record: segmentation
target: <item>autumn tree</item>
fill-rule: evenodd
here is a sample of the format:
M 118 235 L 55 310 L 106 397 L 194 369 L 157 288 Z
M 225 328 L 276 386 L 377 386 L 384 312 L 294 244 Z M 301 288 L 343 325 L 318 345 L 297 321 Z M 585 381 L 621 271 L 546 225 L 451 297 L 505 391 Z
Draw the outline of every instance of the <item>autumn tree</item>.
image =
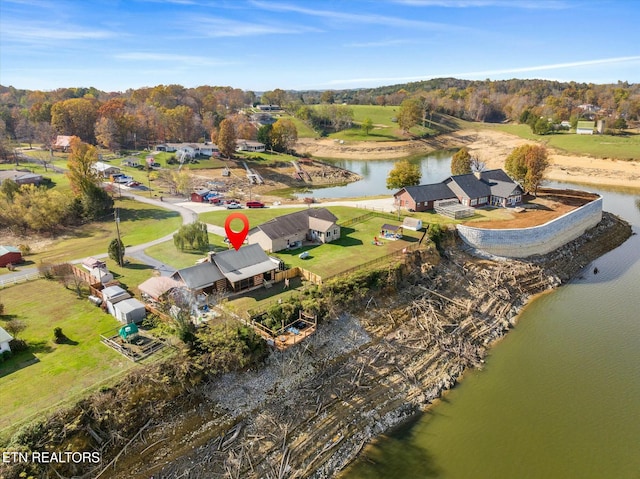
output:
M 94 100 L 82 98 L 73 98 L 65 101 L 55 103 L 51 109 L 51 123 L 58 134 L 65 135 L 74 135 L 89 143 L 95 142 L 95 133 L 94 129 L 98 116 L 98 103 Z
M 413 164 L 406 160 L 402 160 L 397 162 L 388 175 L 386 183 L 387 189 L 400 189 L 406 186 L 418 185 L 420 183 L 421 175 L 421 171 L 419 165 Z
M 532 192 L 536 196 L 537 190 L 544 178 L 544 174 L 549 165 L 546 147 L 538 145 L 527 144 L 516 148 L 509 154 L 505 161 L 505 169 L 513 179 L 519 182 L 527 192 Z
M 455 153 L 452 158 L 451 163 L 451 171 L 452 175 L 459 175 L 468 174 L 472 172 L 471 159 L 471 155 L 466 147 L 463 147 Z
M 422 117 L 422 108 L 420 102 L 416 99 L 406 99 L 401 103 L 397 119 L 399 125 L 406 133 L 411 128 L 419 123 Z
M 282 152 L 288 152 L 294 145 L 298 138 L 297 128 L 296 127 L 292 120 L 286 119 L 279 119 L 274 124 L 271 132 L 272 146 L 274 150 Z
M 368 136 L 370 131 L 373 129 L 373 122 L 370 118 L 366 118 L 362 121 L 361 125 L 361 129 L 366 133 L 364 134 Z
M 228 158 L 232 158 L 236 148 L 236 142 L 237 138 L 233 123 L 230 120 L 226 119 L 220 123 L 220 125 L 217 137 L 217 145 L 222 155 Z

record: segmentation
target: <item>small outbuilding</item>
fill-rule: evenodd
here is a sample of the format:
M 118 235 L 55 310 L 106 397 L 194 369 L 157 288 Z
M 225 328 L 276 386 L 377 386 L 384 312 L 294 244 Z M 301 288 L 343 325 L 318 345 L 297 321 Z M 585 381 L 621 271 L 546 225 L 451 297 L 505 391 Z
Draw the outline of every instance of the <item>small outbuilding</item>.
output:
M 127 342 L 131 342 L 136 339 L 139 335 L 139 330 L 135 323 L 131 323 L 125 325 L 119 329 L 119 335 L 123 341 Z
M 413 230 L 414 231 L 418 231 L 422 230 L 423 226 L 422 221 L 421 219 L 415 218 L 405 217 L 403 223 L 402 227 L 405 229 Z
M 191 201 L 200 203 L 205 202 L 205 198 L 211 193 L 208 189 L 203 189 L 201 190 L 197 190 L 191 193 Z
M 15 264 L 23 262 L 21 251 L 17 248 L 12 246 L 0 246 L 0 267 L 4 267 L 8 264 Z
M 146 309 L 144 304 L 135 298 L 129 298 L 118 302 L 113 305 L 114 315 L 118 320 L 126 324 L 133 323 L 138 323 L 144 320 L 146 313 Z
M 103 289 L 101 293 L 102 293 L 103 300 L 106 304 L 107 310 L 110 314 L 117 318 L 114 307 L 118 302 L 131 298 L 131 295 L 125 290 L 119 286 L 115 285 Z
M 396 240 L 402 238 L 403 228 L 401 225 L 384 224 L 381 229 L 381 237 L 388 240 Z
M 6 351 L 11 351 L 9 343 L 14 339 L 8 332 L 1 327 L 0 328 L 0 353 Z

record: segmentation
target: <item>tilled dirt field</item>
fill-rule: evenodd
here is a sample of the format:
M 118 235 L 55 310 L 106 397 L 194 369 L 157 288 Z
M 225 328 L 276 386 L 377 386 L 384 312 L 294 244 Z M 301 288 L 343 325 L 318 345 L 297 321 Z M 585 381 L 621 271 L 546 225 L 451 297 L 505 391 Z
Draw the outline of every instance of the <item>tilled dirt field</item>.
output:
M 224 376 L 192 392 L 178 407 L 179 412 L 163 424 L 150 426 L 126 451 L 116 465 L 101 477 L 125 478 L 332 478 L 359 453 L 365 443 L 422 409 L 453 385 L 467 367 L 480 367 L 490 346 L 512 326 L 521 307 L 534 295 L 551 289 L 576 275 L 593 260 L 623 242 L 632 233 L 629 225 L 607 213 L 596 228 L 551 254 L 528 261 L 491 261 L 470 256 L 456 246 L 451 246 L 442 260 L 435 262 L 433 252 L 416 252 L 407 268 L 401 294 L 374 297 L 356 316 L 342 314 L 324 323 L 309 341 L 285 352 L 273 352 L 265 367 L 245 373 Z

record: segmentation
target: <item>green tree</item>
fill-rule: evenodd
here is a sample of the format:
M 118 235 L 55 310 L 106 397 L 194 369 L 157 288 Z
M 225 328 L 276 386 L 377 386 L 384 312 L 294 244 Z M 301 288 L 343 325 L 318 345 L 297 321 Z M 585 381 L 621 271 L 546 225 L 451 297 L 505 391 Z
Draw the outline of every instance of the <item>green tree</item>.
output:
M 85 218 L 92 220 L 97 220 L 112 212 L 114 205 L 114 200 L 104 189 L 94 184 L 90 184 L 81 197 L 82 213 Z
M 549 165 L 546 147 L 538 145 L 527 144 L 516 148 L 509 154 L 505 161 L 505 169 L 513 179 L 519 182 L 525 190 L 536 195 L 538 188 L 544 179 L 544 174 Z
M 111 259 L 117 262 L 120 267 L 124 266 L 124 261 L 125 247 L 121 240 L 114 238 L 110 243 L 108 247 L 108 254 Z
M 272 148 L 272 141 L 271 134 L 273 126 L 272 124 L 266 124 L 261 126 L 258 130 L 257 135 L 257 141 L 258 141 L 264 144 L 266 149 L 271 150 Z
M 618 118 L 613 122 L 613 127 L 618 130 L 619 133 L 622 133 L 622 130 L 627 129 L 628 126 L 626 120 L 623 118 Z
M 232 158 L 236 149 L 236 141 L 237 139 L 235 129 L 233 123 L 229 120 L 225 118 L 220 124 L 217 140 L 217 145 L 222 155 L 228 158 Z
M 364 134 L 368 136 L 370 131 L 373 129 L 373 122 L 370 118 L 366 118 L 362 121 L 361 125 L 361 129 L 366 133 Z
M 396 163 L 389 173 L 386 183 L 388 189 L 400 189 L 406 186 L 418 185 L 420 183 L 421 175 L 420 166 L 413 164 L 406 160 L 401 160 Z
M 455 153 L 452 158 L 451 165 L 451 171 L 452 175 L 457 175 L 468 174 L 472 172 L 472 165 L 471 167 L 472 158 L 467 148 L 463 147 Z
M 539 135 L 543 135 L 547 134 L 551 132 L 553 128 L 552 123 L 543 117 L 540 117 L 535 120 L 535 122 L 531 124 L 531 128 L 533 133 Z
M 273 125 L 271 133 L 273 149 L 280 152 L 286 152 L 290 150 L 298 139 L 297 128 L 291 119 L 278 119 Z
M 419 123 L 422 117 L 422 106 L 420 101 L 416 99 L 410 98 L 402 101 L 397 118 L 399 126 L 406 132 L 411 128 Z
M 330 90 L 326 90 L 322 92 L 320 99 L 321 103 L 334 104 L 335 100 L 334 92 Z
M 179 250 L 184 251 L 187 245 L 193 250 L 205 252 L 209 250 L 209 241 L 206 223 L 201 222 L 195 222 L 183 226 L 173 235 L 174 244 Z

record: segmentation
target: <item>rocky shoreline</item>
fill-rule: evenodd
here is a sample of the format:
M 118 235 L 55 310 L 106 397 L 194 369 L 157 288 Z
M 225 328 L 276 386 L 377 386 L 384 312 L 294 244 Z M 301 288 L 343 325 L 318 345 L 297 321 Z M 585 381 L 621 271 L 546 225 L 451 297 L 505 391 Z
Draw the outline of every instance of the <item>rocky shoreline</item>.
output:
M 286 352 L 272 354 L 265 366 L 257 370 L 224 376 L 191 393 L 185 411 L 167 424 L 148 430 L 106 477 L 131 478 L 209 478 L 216 477 L 273 478 L 327 478 L 334 477 L 356 457 L 366 443 L 425 408 L 457 382 L 467 367 L 480 367 L 491 345 L 505 334 L 514 323 L 520 310 L 533 296 L 548 291 L 577 276 L 592 261 L 621 244 L 632 234 L 629 224 L 605 212 L 602 222 L 579 238 L 550 254 L 525 261 L 484 259 L 469 255 L 457 240 L 451 239 L 442 258 L 433 250 L 415 251 L 403 272 L 402 289 L 392 294 L 392 286 L 380 294 L 367 296 L 360 311 L 352 315 L 342 314 L 322 324 L 318 332 L 305 343 Z

